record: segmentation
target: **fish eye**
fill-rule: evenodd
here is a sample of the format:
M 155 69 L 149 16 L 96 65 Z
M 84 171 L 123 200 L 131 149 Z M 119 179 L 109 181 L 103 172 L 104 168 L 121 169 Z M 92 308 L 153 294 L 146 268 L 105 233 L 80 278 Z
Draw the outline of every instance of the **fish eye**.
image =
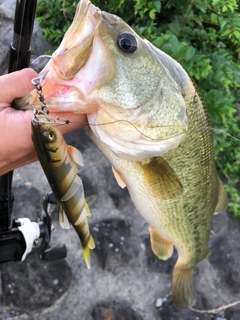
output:
M 128 53 L 134 53 L 137 49 L 137 41 L 134 35 L 130 33 L 121 33 L 118 37 L 117 42 L 118 48 L 122 51 Z

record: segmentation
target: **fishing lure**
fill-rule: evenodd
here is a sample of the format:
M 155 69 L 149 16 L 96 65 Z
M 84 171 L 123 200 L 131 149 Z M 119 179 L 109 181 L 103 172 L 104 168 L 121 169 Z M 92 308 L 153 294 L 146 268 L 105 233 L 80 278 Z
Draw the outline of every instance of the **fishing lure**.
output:
M 72 224 L 80 239 L 82 246 L 83 255 L 88 268 L 90 268 L 90 253 L 89 249 L 94 249 L 95 245 L 94 241 L 90 233 L 87 218 L 91 215 L 89 208 L 85 199 L 82 181 L 78 174 L 78 165 L 83 166 L 84 164 L 82 154 L 76 148 L 67 145 L 61 132 L 57 127 L 57 121 L 47 115 L 44 111 L 34 110 L 34 116 L 32 120 L 32 140 L 37 153 L 38 158 L 59 205 L 59 219 L 60 225 L 64 228 L 69 228 L 69 222 Z

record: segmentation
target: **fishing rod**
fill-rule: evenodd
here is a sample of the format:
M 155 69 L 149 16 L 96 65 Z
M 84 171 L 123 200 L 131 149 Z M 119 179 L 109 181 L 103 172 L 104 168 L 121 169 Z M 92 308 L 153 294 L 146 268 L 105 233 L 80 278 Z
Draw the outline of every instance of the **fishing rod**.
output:
M 30 46 L 33 29 L 36 6 L 37 0 L 17 0 L 16 3 L 14 23 L 13 41 L 10 46 L 10 52 L 8 69 L 8 73 L 23 69 L 24 68 L 29 67 L 31 52 Z M 13 171 L 11 171 L 1 176 L 0 177 L 0 230 L 9 230 L 11 227 L 11 217 L 13 206 L 14 201 L 14 197 L 12 191 L 12 185 Z
M 13 170 L 0 177 L 0 263 L 4 263 L 10 261 L 23 261 L 28 253 L 32 250 L 39 238 L 42 238 L 41 247 L 41 258 L 47 260 L 54 260 L 66 257 L 66 246 L 54 248 L 49 248 L 49 244 L 52 230 L 51 218 L 48 211 L 49 204 L 56 203 L 56 201 L 51 193 L 44 196 L 43 203 L 44 214 L 37 213 L 40 222 L 33 222 L 26 218 L 21 218 L 15 219 L 12 223 L 11 218 L 13 208 L 14 198 L 12 191 L 12 186 Z M 14 24 L 13 40 L 10 46 L 10 51 L 8 73 L 20 70 L 29 66 L 31 53 L 31 39 L 33 30 L 35 14 L 36 10 L 37 0 L 16 0 Z

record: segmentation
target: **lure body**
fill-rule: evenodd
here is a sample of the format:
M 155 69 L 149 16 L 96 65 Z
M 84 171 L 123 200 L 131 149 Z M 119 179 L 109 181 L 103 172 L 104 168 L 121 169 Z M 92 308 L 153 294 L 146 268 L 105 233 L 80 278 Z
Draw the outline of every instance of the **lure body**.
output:
M 90 216 L 90 212 L 84 196 L 83 184 L 81 179 L 78 175 L 78 165 L 83 166 L 83 159 L 81 153 L 75 148 L 66 144 L 62 134 L 57 127 L 56 123 L 42 111 L 34 110 L 34 117 L 32 121 L 32 139 L 41 165 L 59 205 L 60 211 L 59 215 L 60 224 L 64 229 L 69 227 L 68 221 L 72 224 L 80 239 L 82 245 L 83 255 L 88 268 L 90 268 L 90 254 L 89 249 L 93 249 L 95 246 L 94 241 L 90 233 L 88 223 L 87 216 Z

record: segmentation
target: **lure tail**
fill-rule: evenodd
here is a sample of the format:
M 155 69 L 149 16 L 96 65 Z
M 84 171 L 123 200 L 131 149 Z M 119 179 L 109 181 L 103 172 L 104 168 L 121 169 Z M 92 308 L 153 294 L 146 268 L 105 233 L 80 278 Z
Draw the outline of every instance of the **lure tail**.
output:
M 90 235 L 86 245 L 83 248 L 82 246 L 82 251 L 84 259 L 86 263 L 88 269 L 90 269 L 91 264 L 90 263 L 90 250 L 88 249 L 94 249 L 95 247 L 95 243 L 93 237 Z
M 181 309 L 190 307 L 195 304 L 196 300 L 196 294 L 193 285 L 193 269 L 191 266 L 190 268 L 184 265 L 177 262 L 174 268 L 172 278 L 172 294 L 173 300 L 177 308 Z

